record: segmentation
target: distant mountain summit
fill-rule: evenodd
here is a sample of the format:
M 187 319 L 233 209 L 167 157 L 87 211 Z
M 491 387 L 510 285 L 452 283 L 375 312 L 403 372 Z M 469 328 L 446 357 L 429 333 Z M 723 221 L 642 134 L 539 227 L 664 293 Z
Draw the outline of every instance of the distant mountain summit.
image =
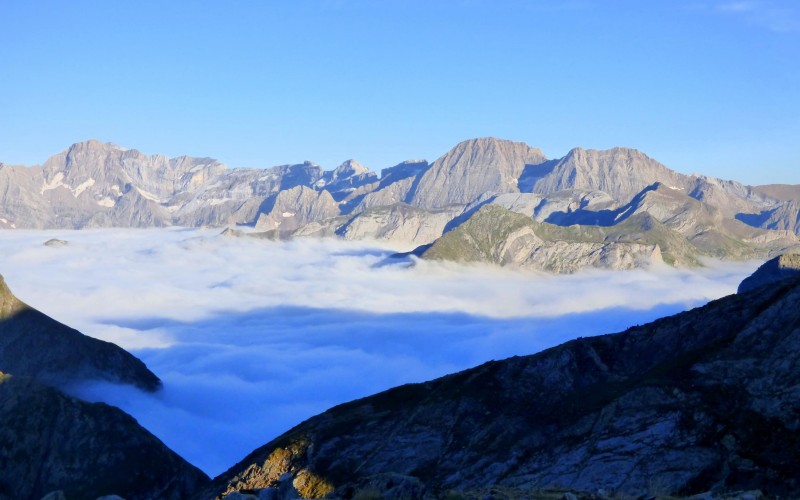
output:
M 37 167 L 17 167 L 0 164 L 0 228 L 156 227 L 173 225 L 225 227 L 240 224 L 254 226 L 264 237 L 281 239 L 304 236 L 323 236 L 350 239 L 377 239 L 406 250 L 431 243 L 472 217 L 483 204 L 496 204 L 541 222 L 562 226 L 612 226 L 645 211 L 675 234 L 667 239 L 686 238 L 698 257 L 743 258 L 768 258 L 800 247 L 800 187 L 775 185 L 754 187 L 704 176 L 678 174 L 636 149 L 614 148 L 605 151 L 575 148 L 559 159 L 548 159 L 540 150 L 520 142 L 489 138 L 464 140 L 431 164 L 424 160 L 410 160 L 380 171 L 380 176 L 351 158 L 329 172 L 312 162 L 258 169 L 231 169 L 210 158 L 177 157 L 171 159 L 92 140 L 76 144 Z M 619 268 L 615 259 L 581 259 L 590 267 Z M 511 261 L 538 260 L 521 256 Z M 646 266 L 649 258 L 634 260 Z

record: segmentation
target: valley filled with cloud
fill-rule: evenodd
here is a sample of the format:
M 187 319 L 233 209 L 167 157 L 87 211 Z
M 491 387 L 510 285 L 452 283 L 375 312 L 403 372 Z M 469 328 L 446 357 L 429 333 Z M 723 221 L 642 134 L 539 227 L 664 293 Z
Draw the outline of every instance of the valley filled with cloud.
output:
M 280 242 L 218 236 L 218 230 L 157 229 L 135 230 L 113 229 L 73 231 L 19 231 L 7 233 L 0 246 L 4 259 L 0 272 L 18 297 L 50 316 L 93 337 L 117 343 L 143 360 L 163 380 L 164 389 L 152 396 L 130 388 L 97 383 L 73 387 L 71 392 L 85 399 L 108 402 L 128 412 L 173 449 L 212 476 L 224 471 L 247 453 L 309 417 L 332 406 L 405 383 L 428 380 L 491 360 L 534 353 L 576 337 L 615 332 L 734 293 L 739 282 L 758 266 L 758 262 L 730 263 L 710 262 L 702 269 L 655 268 L 624 272 L 597 271 L 557 276 L 489 267 L 389 258 L 393 251 L 377 244 L 308 239 Z M 69 241 L 66 246 L 43 246 L 50 237 Z

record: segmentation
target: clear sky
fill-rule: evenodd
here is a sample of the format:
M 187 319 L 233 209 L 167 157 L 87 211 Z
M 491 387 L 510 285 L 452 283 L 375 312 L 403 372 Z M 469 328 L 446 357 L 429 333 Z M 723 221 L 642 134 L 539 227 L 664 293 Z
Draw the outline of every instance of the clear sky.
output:
M 800 183 L 800 2 L 793 0 L 492 0 L 124 1 L 0 1 L 0 162 L 34 165 L 78 141 L 94 138 L 151 153 L 216 157 L 230 166 L 267 166 L 313 160 L 330 169 L 352 157 L 376 171 L 410 158 L 435 159 L 464 138 L 490 136 L 523 141 L 540 148 L 550 157 L 561 157 L 573 146 L 602 149 L 620 145 L 637 148 L 677 171 L 703 173 L 753 184 L 775 182 Z

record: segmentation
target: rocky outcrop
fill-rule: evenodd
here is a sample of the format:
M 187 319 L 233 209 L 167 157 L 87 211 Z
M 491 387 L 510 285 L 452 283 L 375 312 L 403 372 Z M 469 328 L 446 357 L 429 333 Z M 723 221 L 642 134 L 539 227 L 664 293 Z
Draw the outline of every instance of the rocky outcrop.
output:
M 0 276 L 0 371 L 15 376 L 27 376 L 49 385 L 61 387 L 83 380 L 93 379 L 133 385 L 147 391 L 155 391 L 162 383 L 141 361 L 116 345 L 86 336 L 30 307 L 13 295 Z
M 197 498 L 209 498 L 231 491 L 272 487 L 271 498 L 283 498 L 280 488 L 308 473 L 333 490 L 331 498 L 483 498 L 491 489 L 504 498 L 570 498 L 563 491 L 590 492 L 594 498 L 634 498 L 703 495 L 717 498 L 736 497 L 735 491 L 758 490 L 769 497 L 792 497 L 800 488 L 796 472 L 800 459 L 800 390 L 800 282 L 793 280 L 715 301 L 703 307 L 613 335 L 578 339 L 534 355 L 492 362 L 427 383 L 403 386 L 334 408 L 303 423 L 254 452 L 219 477 Z
M 627 201 L 648 186 L 656 182 L 685 189 L 686 177 L 671 170 L 637 150 L 626 148 L 615 148 L 608 150 L 598 150 L 574 148 L 555 165 L 551 173 L 537 181 L 533 187 L 533 193 L 548 194 L 566 190 L 599 191 L 606 193 L 616 200 L 623 202 Z
M 367 210 L 354 217 L 338 230 L 338 235 L 345 239 L 352 240 L 372 239 L 389 243 L 396 247 L 409 250 L 422 245 L 430 244 L 443 234 L 448 224 L 462 212 L 461 208 L 434 210 L 425 210 L 404 204 L 397 204 L 386 207 L 381 207 Z
M 255 227 L 259 231 L 279 230 L 284 231 L 293 231 L 313 221 L 323 220 L 339 215 L 338 205 L 328 191 L 318 191 L 302 186 L 297 186 L 290 189 L 282 191 L 278 194 L 271 209 L 268 213 L 262 213 L 259 217 Z
M 545 162 L 546 158 L 542 152 L 523 143 L 486 138 L 463 141 L 435 162 L 420 178 L 418 185 L 410 200 L 413 205 L 425 208 L 440 208 L 455 204 L 466 205 L 486 194 L 498 194 L 519 191 L 517 180 L 521 177 L 527 166 L 539 165 Z
M 756 272 L 744 280 L 740 285 L 738 289 L 738 293 L 744 293 L 769 285 L 773 285 L 783 280 L 800 277 L 800 254 L 795 253 L 793 254 L 787 254 L 776 257 L 768 261 L 757 269 Z
M 92 499 L 114 494 L 129 500 L 184 499 L 207 483 L 208 479 L 203 473 L 183 460 L 121 410 L 101 403 L 88 403 L 75 399 L 26 377 L 11 375 L 0 382 L 0 500 L 38 500 L 50 492 L 60 491 L 65 499 Z
M 648 214 L 672 230 L 682 235 L 703 254 L 719 258 L 742 259 L 762 258 L 782 253 L 792 248 L 800 247 L 800 240 L 792 233 L 784 231 L 770 231 L 749 226 L 731 217 L 726 217 L 720 209 L 691 197 L 682 189 L 667 186 L 658 182 L 644 188 L 634 196 L 630 202 L 616 208 L 601 208 L 602 204 L 595 202 L 593 207 L 590 202 L 597 198 L 586 200 L 588 194 L 581 198 L 580 204 L 574 203 L 562 210 L 551 211 L 543 220 L 561 226 L 584 225 L 615 226 L 638 214 Z M 553 204 L 549 199 L 559 199 L 558 195 L 545 200 L 536 210 L 540 213 Z
M 421 255 L 426 259 L 465 262 L 481 262 L 561 273 L 571 273 L 584 268 L 629 269 L 664 262 L 686 266 L 697 265 L 698 250 L 685 239 L 646 214 L 633 217 L 613 227 L 591 226 L 577 226 L 563 227 L 545 223 L 539 223 L 530 218 L 491 204 L 482 207 L 464 223 L 438 240 Z

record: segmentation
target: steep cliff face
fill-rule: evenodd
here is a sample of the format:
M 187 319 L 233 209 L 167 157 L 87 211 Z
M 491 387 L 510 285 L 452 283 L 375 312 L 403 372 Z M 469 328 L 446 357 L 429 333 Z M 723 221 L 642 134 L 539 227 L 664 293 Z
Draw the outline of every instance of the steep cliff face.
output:
M 317 498 L 332 490 L 334 498 L 441 498 L 446 497 L 483 498 L 489 488 L 506 493 L 508 498 L 539 498 L 548 490 L 593 492 L 596 498 L 625 498 L 757 490 L 771 496 L 793 496 L 800 488 L 796 472 L 800 459 L 800 391 L 800 281 L 794 280 L 716 301 L 705 306 L 617 334 L 578 339 L 535 355 L 497 361 L 423 384 L 407 385 L 336 407 L 305 422 L 256 451 L 216 479 L 198 498 L 207 498 L 227 492 L 273 487 L 270 494 L 282 499 L 312 478 L 317 489 L 306 497 Z
M 48 492 L 61 491 L 67 499 L 92 499 L 114 494 L 130 500 L 183 499 L 207 483 L 208 479 L 203 473 L 183 460 L 121 410 L 101 403 L 92 404 L 80 401 L 26 377 L 11 375 L 0 382 L 0 500 L 39 500 Z
M 629 200 L 646 187 L 658 181 L 669 186 L 685 188 L 686 176 L 680 175 L 635 149 L 623 148 L 615 148 L 608 150 L 598 150 L 574 148 L 555 165 L 551 173 L 536 182 L 532 191 L 542 194 L 547 194 L 570 189 L 605 192 L 615 199 L 623 202 Z
M 425 208 L 439 208 L 455 204 L 467 205 L 485 194 L 497 194 L 520 191 L 517 182 L 528 165 L 537 165 L 545 162 L 546 158 L 542 152 L 523 143 L 486 138 L 463 141 L 432 164 L 422 175 L 411 200 L 413 205 Z
M 449 222 L 455 218 L 462 212 L 461 208 L 434 210 L 426 210 L 403 204 L 394 205 L 367 210 L 354 217 L 341 227 L 338 234 L 344 239 L 353 240 L 373 239 L 379 241 L 385 241 L 405 250 L 410 250 L 419 246 L 429 244 L 442 236 Z
M 12 294 L 0 276 L 0 371 L 17 376 L 27 376 L 49 385 L 60 387 L 85 379 L 94 379 L 134 385 L 146 391 L 155 391 L 162 383 L 141 361 L 116 345 L 86 336 L 26 305 Z
M 293 231 L 311 222 L 328 219 L 339 215 L 338 205 L 328 191 L 316 191 L 301 185 L 280 192 L 277 196 L 272 207 L 269 212 L 262 213 L 259 217 L 255 227 L 260 231 L 278 230 L 283 231 Z

